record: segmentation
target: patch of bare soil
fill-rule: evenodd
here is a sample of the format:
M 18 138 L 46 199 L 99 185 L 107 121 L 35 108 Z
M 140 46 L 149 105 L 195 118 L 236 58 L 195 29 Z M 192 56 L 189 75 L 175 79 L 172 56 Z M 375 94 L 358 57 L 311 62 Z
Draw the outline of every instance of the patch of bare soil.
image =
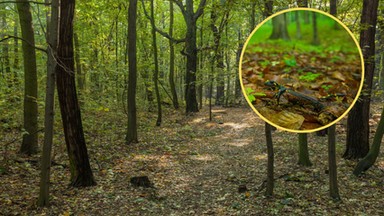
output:
M 154 114 L 143 113 L 139 114 L 139 143 L 129 146 L 124 144 L 125 124 L 125 117 L 112 112 L 99 112 L 95 122 L 86 119 L 84 124 L 90 158 L 97 186 L 80 189 L 68 188 L 69 172 L 62 134 L 55 135 L 54 160 L 56 164 L 52 167 L 51 186 L 51 205 L 47 208 L 37 208 L 35 203 L 38 197 L 39 175 L 39 165 L 31 162 L 39 158 L 21 158 L 15 154 L 17 147 L 14 146 L 7 150 L 8 171 L 0 175 L 1 187 L 0 204 L 1 214 L 6 215 L 261 215 L 304 215 L 323 214 L 352 215 L 358 214 L 377 215 L 384 214 L 382 203 L 384 196 L 384 163 L 380 161 L 362 177 L 356 178 L 351 174 L 355 163 L 341 159 L 344 148 L 345 131 L 343 123 L 338 123 L 337 130 L 339 132 L 337 149 L 338 175 L 341 202 L 332 202 L 328 195 L 327 154 L 327 138 L 309 134 L 310 158 L 314 166 L 307 168 L 297 166 L 297 135 L 281 131 L 272 132 L 275 151 L 275 176 L 276 180 L 274 198 L 264 198 L 264 181 L 266 177 L 266 156 L 264 124 L 250 108 L 216 108 L 213 112 L 214 121 L 210 122 L 208 118 L 208 111 L 204 109 L 193 116 L 185 116 L 180 112 L 167 110 L 162 127 L 155 127 Z M 131 184 L 131 177 L 147 176 L 152 187 L 143 187 Z M 4 158 L 4 147 L 0 153 Z

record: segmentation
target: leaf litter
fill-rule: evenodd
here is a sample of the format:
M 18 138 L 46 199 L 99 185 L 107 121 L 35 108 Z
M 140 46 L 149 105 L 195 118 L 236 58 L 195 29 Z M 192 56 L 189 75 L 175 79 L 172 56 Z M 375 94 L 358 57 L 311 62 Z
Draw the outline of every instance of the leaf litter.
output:
M 342 202 L 333 203 L 328 196 L 327 151 L 327 138 L 309 134 L 309 148 L 311 160 L 314 165 L 308 168 L 297 166 L 297 135 L 277 130 L 273 134 L 275 153 L 275 193 L 273 199 L 264 197 L 266 173 L 266 154 L 264 124 L 250 108 L 223 108 L 219 111 L 215 108 L 214 121 L 209 122 L 206 108 L 192 116 L 185 116 L 182 112 L 166 111 L 163 126 L 154 128 L 154 113 L 140 113 L 139 143 L 127 146 L 124 142 L 125 125 L 124 116 L 111 112 L 98 113 L 98 118 L 114 124 L 102 131 L 98 128 L 88 126 L 84 128 L 91 162 L 97 186 L 79 189 L 68 187 L 69 177 L 68 163 L 62 134 L 56 134 L 54 150 L 54 165 L 51 172 L 50 206 L 46 208 L 36 208 L 39 186 L 39 166 L 29 161 L 38 161 L 38 156 L 28 157 L 20 157 L 16 154 L 18 146 L 14 144 L 8 151 L 9 170 L 0 175 L 0 207 L 2 215 L 257 215 L 261 214 L 280 215 L 336 214 L 341 215 L 363 214 L 374 215 L 383 214 L 382 203 L 384 196 L 384 183 L 383 178 L 384 164 L 380 161 L 362 177 L 356 178 L 351 174 L 356 162 L 340 159 L 344 149 L 345 135 L 345 121 L 338 123 L 337 154 L 339 186 Z M 147 176 L 154 186 L 148 188 L 133 186 L 129 179 L 136 176 Z M 5 148 L 1 148 L 2 158 Z M 84 125 L 92 124 L 84 121 Z

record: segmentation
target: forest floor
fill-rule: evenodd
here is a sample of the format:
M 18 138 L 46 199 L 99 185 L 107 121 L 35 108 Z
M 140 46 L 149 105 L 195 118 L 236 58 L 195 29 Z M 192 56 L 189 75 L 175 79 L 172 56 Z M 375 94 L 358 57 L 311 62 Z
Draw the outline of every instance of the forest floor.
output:
M 83 113 L 84 127 L 90 159 L 97 185 L 92 187 L 79 189 L 68 187 L 70 177 L 63 135 L 61 131 L 56 133 L 53 157 L 54 163 L 51 174 L 51 205 L 47 208 L 37 208 L 36 204 L 39 188 L 39 174 L 38 155 L 31 157 L 22 157 L 16 154 L 19 143 L 12 143 L 7 149 L 2 145 L 0 152 L 0 159 L 6 163 L 6 172 L 0 173 L 0 215 L 200 215 L 367 215 L 383 215 L 384 185 L 384 161 L 380 158 L 374 167 L 358 178 L 351 174 L 357 161 L 348 161 L 341 158 L 345 145 L 345 120 L 337 124 L 337 148 L 338 178 L 341 201 L 335 203 L 329 198 L 327 164 L 327 137 L 319 137 L 314 134 L 309 135 L 310 156 L 313 166 L 303 167 L 297 165 L 297 135 L 277 130 L 272 133 L 275 151 L 275 187 L 273 198 L 264 197 L 266 174 L 266 155 L 264 123 L 249 107 L 231 108 L 214 107 L 214 119 L 211 123 L 208 118 L 208 110 L 204 109 L 192 116 L 185 116 L 182 111 L 165 110 L 162 127 L 155 127 L 155 113 L 139 112 L 139 143 L 130 145 L 124 144 L 126 117 L 122 114 L 106 109 Z M 136 187 L 130 184 L 130 178 L 136 176 L 148 176 L 154 187 L 150 188 Z M 1 131 L 2 143 L 7 143 L 15 133 Z M 246 188 L 246 192 L 239 193 L 239 188 Z M 62 129 L 59 122 L 56 128 Z M 376 114 L 381 110 L 378 106 Z

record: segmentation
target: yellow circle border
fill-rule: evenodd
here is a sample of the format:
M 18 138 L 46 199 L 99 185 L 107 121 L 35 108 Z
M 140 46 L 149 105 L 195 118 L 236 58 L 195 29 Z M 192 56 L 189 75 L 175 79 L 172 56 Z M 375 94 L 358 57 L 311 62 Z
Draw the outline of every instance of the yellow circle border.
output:
M 256 26 L 255 28 L 248 37 L 242 49 L 239 62 L 239 77 L 241 89 L 244 96 L 248 104 L 258 116 L 262 118 L 266 122 L 271 125 L 282 130 L 290 132 L 299 133 L 310 133 L 322 130 L 327 128 L 335 124 L 343 118 L 345 117 L 355 104 L 359 97 L 363 86 L 365 75 L 364 60 L 362 52 L 358 42 L 349 28 L 338 19 L 332 15 L 323 11 L 315 9 L 309 8 L 289 8 L 291 9 L 286 9 L 278 12 L 268 17 Z M 324 15 L 333 19 L 345 29 L 349 34 L 355 43 L 355 44 L 358 49 L 360 55 L 361 63 L 361 69 L 362 67 L 360 85 L 357 93 L 355 98 L 346 111 L 339 117 L 335 120 L 328 124 L 318 128 L 310 130 L 295 130 L 282 127 L 272 122 L 259 113 L 248 98 L 245 90 L 242 78 L 242 65 L 244 53 L 248 45 L 250 39 L 259 28 L 268 21 L 274 17 L 284 13 L 291 12 L 294 11 L 310 11 L 320 13 Z

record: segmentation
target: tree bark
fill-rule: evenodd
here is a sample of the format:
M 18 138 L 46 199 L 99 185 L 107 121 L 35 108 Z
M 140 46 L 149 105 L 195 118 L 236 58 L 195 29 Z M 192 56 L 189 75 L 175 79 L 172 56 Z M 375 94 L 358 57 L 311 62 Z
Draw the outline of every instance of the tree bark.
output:
M 196 23 L 197 19 L 195 16 L 193 4 L 193 0 L 186 0 L 186 8 L 184 16 L 186 23 L 187 28 L 185 44 L 185 53 L 187 58 L 186 69 L 186 88 L 185 92 L 186 108 L 186 113 L 198 112 L 198 105 L 196 95 L 196 80 L 197 58 L 196 33 Z
M 251 8 L 250 12 L 251 10 L 250 19 L 250 31 L 248 32 L 252 32 L 256 26 L 256 3 L 257 3 L 256 1 L 252 1 L 251 4 Z M 215 8 L 212 9 L 215 10 Z
M 53 140 L 54 122 L 54 105 L 55 83 L 56 76 L 55 76 L 57 51 L 58 23 L 58 14 L 59 0 L 53 0 L 51 6 L 51 16 L 47 15 L 47 20 L 49 20 L 47 23 L 47 40 L 48 44 L 47 53 L 47 80 L 46 87 L 45 110 L 44 135 L 43 153 L 42 151 L 41 164 L 40 189 L 38 201 L 38 206 L 42 207 L 44 206 L 48 206 L 49 202 L 49 190 L 50 178 L 51 156 L 51 152 Z
M 277 39 L 290 40 L 290 38 L 288 34 L 285 18 L 285 14 L 281 14 L 277 16 L 272 18 L 273 29 L 272 32 L 271 37 L 270 35 L 269 39 Z
M 241 102 L 242 97 L 240 81 L 239 75 L 236 76 L 235 89 L 235 100 L 237 104 L 240 104 Z M 238 29 L 238 46 L 236 54 L 236 59 L 237 67 L 235 68 L 238 68 L 238 65 L 240 61 L 241 52 L 243 47 L 243 44 L 241 38 L 241 29 Z
M 156 95 L 158 116 L 157 117 L 156 126 L 160 126 L 162 121 L 162 117 L 161 100 L 159 91 L 158 80 L 159 69 L 158 68 L 158 55 L 157 48 L 156 33 L 154 19 L 154 5 L 153 0 L 151 0 L 150 4 L 151 10 L 151 21 L 152 31 L 151 29 L 152 34 L 153 54 L 154 60 L 154 64 L 155 68 L 154 69 L 153 80 L 155 88 L 155 93 Z
M 362 91 L 363 93 L 349 113 L 347 123 L 347 137 L 346 150 L 343 156 L 346 159 L 355 159 L 364 157 L 369 152 L 369 125 L 370 99 L 375 65 L 373 56 L 375 52 L 375 29 L 377 21 L 377 16 L 378 0 L 363 0 L 363 8 L 361 18 L 361 26 L 368 26 L 363 28 L 360 33 L 360 46 L 362 50 L 364 58 L 365 74 L 364 85 Z
M 224 99 L 224 77 L 223 79 L 224 67 L 223 56 L 222 51 L 220 47 L 221 33 L 221 29 L 218 28 L 215 23 L 217 18 L 217 15 L 215 9 L 216 11 L 218 6 L 217 4 L 213 4 L 211 14 L 211 29 L 213 33 L 214 37 L 214 50 L 215 52 L 214 57 L 215 61 L 212 63 L 215 64 L 216 62 L 216 67 L 218 70 L 216 73 L 216 90 L 215 105 L 223 105 Z
M 1 45 L 2 45 L 2 57 L 4 61 L 5 71 L 5 76 L 9 87 L 12 87 L 12 78 L 10 62 L 9 55 L 9 47 L 8 40 L 4 41 L 3 41 Z M 5 14 L 4 13 L 1 17 L 1 25 L 0 25 L 3 30 L 2 34 L 3 33 L 5 33 L 7 29 L 7 22 Z
M 174 78 L 175 74 L 174 75 L 175 67 L 174 69 L 175 62 L 174 43 L 170 40 L 169 39 L 170 53 L 170 64 L 169 69 L 170 71 L 169 76 L 169 80 L 172 97 L 172 99 L 173 105 L 175 109 L 178 109 L 179 107 L 178 99 L 176 90 Z M 174 15 L 173 10 L 173 3 L 174 2 L 170 1 L 170 15 L 169 34 L 172 38 L 173 36 Z
M 22 144 L 20 149 L 20 153 L 30 155 L 37 152 L 38 144 L 38 137 L 37 133 L 38 129 L 38 108 L 37 103 L 38 91 L 37 74 L 36 59 L 34 32 L 32 24 L 32 16 L 30 6 L 28 0 L 16 0 L 19 16 L 22 35 L 23 40 L 22 45 L 23 52 L 24 70 L 24 77 L 25 81 L 24 88 L 24 129 L 28 132 L 24 134 Z
M 272 15 L 273 13 L 273 0 L 264 0 L 264 7 L 265 7 L 263 15 L 265 19 L 266 18 Z
M 312 17 L 313 33 L 313 37 L 312 44 L 314 45 L 318 45 L 320 44 L 320 40 L 318 36 L 317 23 L 317 17 L 316 12 L 312 12 Z
M 70 162 L 71 180 L 70 186 L 79 187 L 91 186 L 96 184 L 93 177 L 92 171 L 90 167 L 88 155 L 82 125 L 81 114 L 76 92 L 74 64 L 73 39 L 73 21 L 75 4 L 75 0 L 61 0 L 60 7 L 60 12 L 59 37 L 57 53 L 58 53 L 58 67 L 56 67 L 58 97 L 59 99 L 61 114 L 63 125 L 67 150 Z
M 77 78 L 77 83 L 80 91 L 81 93 L 84 89 L 84 76 L 82 72 L 82 67 L 80 59 L 80 45 L 77 33 L 74 33 L 74 37 L 75 53 L 76 66 Z
M 300 20 L 299 15 L 299 11 L 295 11 L 294 14 L 295 12 L 296 29 L 296 39 L 300 40 L 302 39 L 301 28 Z
M 13 75 L 13 80 L 12 80 L 14 85 L 16 86 L 19 84 L 18 69 L 20 68 L 19 63 L 19 41 L 16 37 L 14 40 L 14 47 L 13 51 L 14 59 L 13 66 L 14 70 Z M 17 37 L 18 37 L 18 25 L 17 18 L 14 23 L 14 36 Z
M 337 178 L 337 173 L 336 152 L 336 127 L 337 126 L 333 125 L 328 128 L 328 155 L 329 175 L 329 179 L 330 195 L 332 199 L 336 200 L 340 200 Z
M 265 123 L 265 133 L 266 137 L 267 153 L 267 185 L 266 189 L 265 194 L 267 197 L 271 197 L 273 195 L 274 183 L 274 154 L 272 138 L 271 129 L 271 125 L 270 125 L 267 123 Z
M 363 172 L 369 169 L 375 162 L 380 152 L 380 150 L 383 134 L 384 136 L 384 106 L 383 108 L 380 120 L 373 140 L 372 147 L 369 151 L 367 155 L 358 163 L 353 171 L 354 175 L 358 176 Z
M 330 0 L 330 14 L 336 17 L 337 13 L 337 0 Z
M 128 29 L 129 51 L 128 55 L 129 67 L 129 71 L 128 90 L 127 99 L 128 109 L 127 107 L 128 114 L 128 118 L 126 140 L 126 144 L 136 143 L 138 142 L 137 129 L 136 103 L 136 93 L 137 71 L 136 46 L 136 28 L 137 6 L 137 0 L 129 0 L 128 19 Z
M 312 165 L 312 164 L 309 157 L 308 147 L 307 134 L 305 133 L 300 133 L 299 136 L 299 157 L 298 164 L 303 166 L 307 166 L 307 167 Z

